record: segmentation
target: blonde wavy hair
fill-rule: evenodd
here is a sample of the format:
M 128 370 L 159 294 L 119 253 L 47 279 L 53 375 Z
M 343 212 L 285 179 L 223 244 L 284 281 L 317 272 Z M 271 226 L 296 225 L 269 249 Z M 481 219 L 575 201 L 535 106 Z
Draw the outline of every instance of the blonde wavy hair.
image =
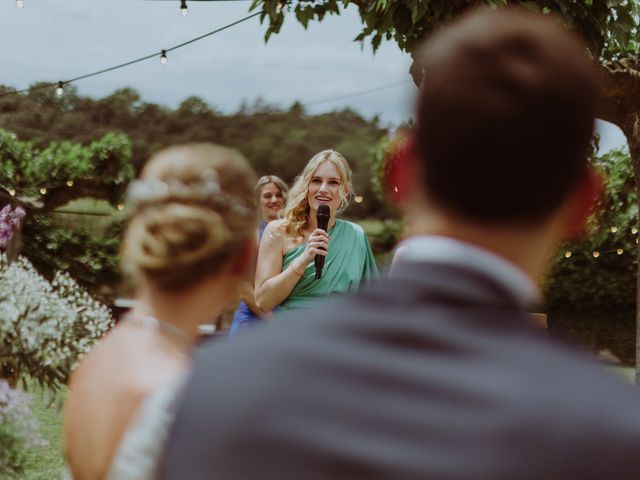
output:
M 352 172 L 345 158 L 339 152 L 330 149 L 322 151 L 311 158 L 295 181 L 289 192 L 288 200 L 280 215 L 283 220 L 281 226 L 286 234 L 293 238 L 299 238 L 304 236 L 303 231 L 308 227 L 310 208 L 308 201 L 308 190 L 313 174 L 320 164 L 329 161 L 335 165 L 339 172 L 341 180 L 339 190 L 341 202 L 336 215 L 342 212 L 348 206 L 353 195 L 352 178 Z
M 236 151 L 212 144 L 201 143 L 170 147 L 154 155 L 145 166 L 139 180 L 134 181 L 130 187 L 128 203 L 133 209 L 124 238 L 122 255 L 124 269 L 137 280 L 143 280 L 163 290 L 179 290 L 196 284 L 206 277 L 217 274 L 233 259 L 243 252 L 248 242 L 255 237 L 257 210 L 254 193 L 255 175 L 246 160 Z
M 273 175 L 266 175 L 259 178 L 256 184 L 255 189 L 256 202 L 259 203 L 260 198 L 262 193 L 262 189 L 266 184 L 272 183 L 276 185 L 283 197 L 285 201 L 287 201 L 289 188 L 287 184 L 280 177 Z

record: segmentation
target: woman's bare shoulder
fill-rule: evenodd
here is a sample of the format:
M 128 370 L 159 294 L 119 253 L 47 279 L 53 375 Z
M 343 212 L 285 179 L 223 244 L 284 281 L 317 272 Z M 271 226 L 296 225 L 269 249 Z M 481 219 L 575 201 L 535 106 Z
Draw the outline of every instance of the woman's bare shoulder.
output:
M 277 219 L 269 222 L 264 230 L 273 233 L 284 233 L 285 231 L 286 223 L 285 219 Z
M 158 348 L 158 332 L 122 322 L 111 330 L 79 364 L 72 376 L 65 404 L 65 445 L 72 469 L 85 472 L 105 472 L 125 430 L 141 404 L 147 396 L 185 370 L 185 363 Z M 86 478 L 97 478 L 98 474 L 90 476 Z
M 263 238 L 266 237 L 270 243 L 275 244 L 282 244 L 285 240 L 287 236 L 286 233 L 286 227 L 284 219 L 278 219 L 270 222 L 266 226 L 263 234 Z

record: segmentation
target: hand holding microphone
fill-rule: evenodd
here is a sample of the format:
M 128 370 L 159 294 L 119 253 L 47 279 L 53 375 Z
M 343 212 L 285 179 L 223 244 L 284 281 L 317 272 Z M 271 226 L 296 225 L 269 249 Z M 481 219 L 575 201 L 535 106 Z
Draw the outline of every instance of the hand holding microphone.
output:
M 322 230 L 327 231 L 330 217 L 330 209 L 328 205 L 319 205 L 318 208 L 316 217 L 317 221 L 317 227 Z M 326 253 L 324 255 L 316 254 L 314 261 L 316 270 L 315 277 L 316 279 L 320 279 L 322 276 L 322 272 L 324 265 Z M 326 251 L 323 247 L 322 249 Z
M 302 276 L 297 269 L 305 269 L 310 261 L 314 261 L 316 269 L 316 279 L 321 278 L 324 262 L 324 258 L 328 253 L 328 248 L 329 238 L 326 229 L 327 229 L 330 216 L 330 210 L 328 206 L 324 205 L 320 205 L 318 210 L 317 219 L 317 227 L 309 236 L 304 253 L 301 257 L 304 266 L 300 265 L 293 267 L 298 276 Z

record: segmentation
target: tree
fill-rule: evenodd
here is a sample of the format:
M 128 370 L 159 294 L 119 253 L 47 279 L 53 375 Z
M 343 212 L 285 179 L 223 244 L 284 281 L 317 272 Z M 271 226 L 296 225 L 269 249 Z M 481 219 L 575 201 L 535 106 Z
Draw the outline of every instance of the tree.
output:
M 271 34 L 280 32 L 286 13 L 293 12 L 297 20 L 306 28 L 310 20 L 322 21 L 327 14 L 340 14 L 341 10 L 353 4 L 358 10 L 364 27 L 354 40 L 362 42 L 369 37 L 375 52 L 383 40 L 394 41 L 402 50 L 411 54 L 414 61 L 409 71 L 417 86 L 420 82 L 421 71 L 416 60 L 416 48 L 425 38 L 442 24 L 474 7 L 484 5 L 496 8 L 515 5 L 543 13 L 556 13 L 568 27 L 580 33 L 585 40 L 594 60 L 600 67 L 606 83 L 605 92 L 606 103 L 601 113 L 601 118 L 618 125 L 627 137 L 637 190 L 640 191 L 640 3 L 636 0 L 393 0 L 322 0 L 314 2 L 299 0 L 286 3 L 270 0 L 254 0 L 251 9 L 262 8 L 261 20 L 267 22 L 266 41 Z M 637 296 L 636 383 L 640 383 L 640 275 L 638 275 Z M 640 246 L 637 254 L 640 259 Z
M 131 143 L 125 135 L 112 133 L 106 135 L 101 139 L 86 146 L 71 142 L 52 143 L 42 149 L 29 142 L 21 141 L 14 134 L 0 129 L 0 197 L 24 207 L 29 211 L 50 211 L 67 203 L 72 199 L 84 197 L 92 197 L 105 199 L 114 205 L 121 201 L 126 187 L 134 174 L 134 169 L 131 163 Z
M 123 200 L 125 190 L 134 173 L 131 157 L 131 143 L 124 134 L 110 133 L 86 146 L 71 142 L 53 142 L 41 149 L 33 142 L 19 140 L 15 135 L 0 129 L 0 201 L 21 206 L 27 211 L 22 237 L 25 244 L 30 247 L 24 252 L 42 273 L 50 274 L 59 269 L 70 271 L 85 287 L 94 288 L 99 284 L 113 282 L 118 276 L 117 254 L 120 231 L 117 224 L 98 239 L 84 231 L 59 228 L 52 219 L 51 212 L 75 199 L 89 197 L 103 199 L 115 206 Z

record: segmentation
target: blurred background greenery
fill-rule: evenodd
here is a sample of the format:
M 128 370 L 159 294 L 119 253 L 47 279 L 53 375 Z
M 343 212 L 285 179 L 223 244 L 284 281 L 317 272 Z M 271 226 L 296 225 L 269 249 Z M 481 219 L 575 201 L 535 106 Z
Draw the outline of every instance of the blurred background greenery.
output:
M 21 169 L 35 157 L 40 172 L 29 171 L 30 186 L 23 177 L 23 187 L 37 192 L 39 180 L 51 175 L 52 164 L 60 178 L 80 171 L 72 188 L 51 189 L 37 201 L 45 204 L 30 209 L 22 232 L 22 251 L 45 276 L 57 269 L 67 271 L 82 285 L 107 303 L 126 292 L 119 271 L 119 240 L 127 218 L 122 210 L 125 184 L 154 152 L 170 144 L 197 141 L 210 141 L 234 147 L 245 155 L 259 175 L 276 173 L 290 183 L 311 156 L 322 149 L 335 148 L 344 154 L 354 170 L 354 183 L 359 202 L 354 202 L 344 216 L 362 224 L 369 236 L 378 261 L 383 269 L 402 235 L 402 219 L 384 196 L 384 173 L 388 163 L 390 129 L 375 118 L 367 119 L 348 109 L 310 116 L 298 102 L 285 109 L 269 105 L 260 100 L 243 104 L 236 113 L 224 115 L 198 97 L 187 98 L 174 110 L 144 101 L 136 91 L 126 87 L 98 100 L 81 96 L 70 86 L 60 98 L 48 89 L 0 98 L 0 127 L 7 131 L 0 148 L 4 171 L 13 169 L 19 179 Z M 634 360 L 635 285 L 638 207 L 634 190 L 633 168 L 627 151 L 613 151 L 593 160 L 605 179 L 605 194 L 582 240 L 565 244 L 553 262 L 544 282 L 544 303 L 540 308 L 549 315 L 549 330 L 595 351 L 609 351 L 628 364 Z M 103 165 L 94 172 L 86 171 L 89 158 Z

